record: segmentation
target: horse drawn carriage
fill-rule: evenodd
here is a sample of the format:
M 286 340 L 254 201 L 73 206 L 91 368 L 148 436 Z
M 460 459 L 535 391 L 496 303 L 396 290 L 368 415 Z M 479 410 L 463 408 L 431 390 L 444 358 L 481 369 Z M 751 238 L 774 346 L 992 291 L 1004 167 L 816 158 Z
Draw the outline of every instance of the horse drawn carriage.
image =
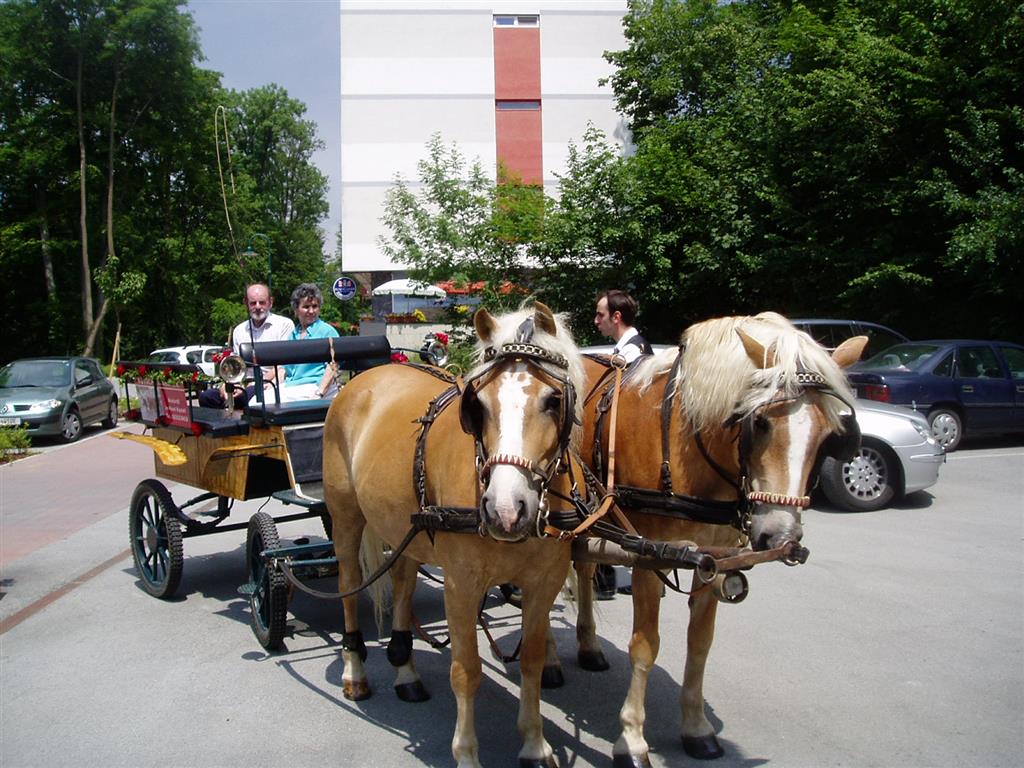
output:
M 805 493 L 821 450 L 847 451 L 855 439 L 851 397 L 840 367 L 854 363 L 865 338 L 828 354 L 781 317 L 725 318 L 689 328 L 680 346 L 624 371 L 615 361 L 584 359 L 560 321 L 541 305 L 497 318 L 481 309 L 474 318 L 479 341 L 478 365 L 463 379 L 409 365 L 374 366 L 346 385 L 328 410 L 302 414 L 320 421 L 290 421 L 302 409 L 250 412 L 244 441 L 194 419 L 171 438 L 166 424 L 152 424 L 160 445 L 175 443 L 196 464 L 186 478 L 158 465 L 158 475 L 209 489 L 205 498 L 232 499 L 265 494 L 305 506 L 302 515 L 328 517 L 334 554 L 280 548 L 270 516 L 260 512 L 250 521 L 247 547 L 254 628 L 263 645 L 272 647 L 283 631 L 287 581 L 297 562 L 336 565 L 346 624 L 342 642 L 344 696 L 355 701 L 371 695 L 356 603 L 368 551 L 391 567 L 394 601 L 388 659 L 396 669 L 395 692 L 407 702 L 427 699 L 411 655 L 411 603 L 420 564 L 442 566 L 452 662 L 451 684 L 459 706 L 452 748 L 459 765 L 479 765 L 472 704 L 482 675 L 475 630 L 481 599 L 493 585 L 512 581 L 523 589 L 519 765 L 553 766 L 553 752 L 543 737 L 539 703 L 541 683 L 558 663 L 551 644 L 549 612 L 574 560 L 579 574 L 579 664 L 594 671 L 607 667 L 596 639 L 590 578 L 596 561 L 634 565 L 633 677 L 621 711 L 622 734 L 613 748 L 616 765 L 648 765 L 643 699 L 657 650 L 661 584 L 683 589 L 663 572 L 683 568 L 693 571 L 687 659 L 681 702 L 683 743 L 688 754 L 706 759 L 722 754 L 703 707 L 703 672 L 713 635 L 716 603 L 740 601 L 748 588 L 741 572 L 770 559 L 796 564 L 805 560 L 800 511 L 810 503 Z M 158 596 L 169 594 L 180 576 L 180 538 L 210 531 L 187 520 L 153 481 L 143 481 L 132 500 L 132 547 L 144 586 Z M 303 430 L 319 430 L 320 478 L 300 459 Z M 286 351 L 256 345 L 245 361 L 266 365 Z M 629 432 L 662 439 L 628 439 L 616 423 L 629 423 Z M 230 486 L 226 463 L 242 461 Z

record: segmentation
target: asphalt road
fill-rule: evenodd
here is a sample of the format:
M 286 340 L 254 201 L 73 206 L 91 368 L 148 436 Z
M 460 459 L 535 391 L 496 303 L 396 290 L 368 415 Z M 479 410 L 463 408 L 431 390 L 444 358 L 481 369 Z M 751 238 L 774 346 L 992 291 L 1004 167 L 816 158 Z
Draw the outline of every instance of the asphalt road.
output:
M 448 766 L 455 707 L 447 682 L 448 654 L 417 643 L 418 667 L 434 697 L 428 704 L 402 704 L 390 689 L 392 677 L 366 604 L 363 611 L 374 697 L 357 705 L 341 697 L 340 605 L 298 595 L 289 608 L 295 632 L 283 654 L 265 655 L 248 628 L 248 604 L 236 591 L 244 576 L 244 531 L 187 539 L 182 598 L 164 603 L 140 590 L 127 551 L 127 506 L 134 484 L 153 473 L 148 449 L 99 436 L 0 468 L 0 765 L 7 768 L 30 766 Z M 850 515 L 818 506 L 805 513 L 808 564 L 793 568 L 771 563 L 750 571 L 751 595 L 739 606 L 722 606 L 705 686 L 708 707 L 727 753 L 715 768 L 854 766 L 995 768 L 1021 765 L 1024 742 L 1024 447 L 1004 442 L 970 446 L 952 455 L 935 487 L 883 512 Z M 545 730 L 562 766 L 607 766 L 618 731 L 617 714 L 628 680 L 629 598 L 600 603 L 599 630 L 613 668 L 599 675 L 576 667 L 572 607 L 559 601 L 552 618 L 568 685 L 544 694 Z M 663 609 L 662 651 L 648 692 L 648 737 L 656 767 L 693 765 L 680 746 L 678 698 L 685 641 L 686 599 L 670 594 Z M 518 666 L 505 667 L 490 656 L 481 635 L 486 675 L 476 713 L 484 765 L 512 765 L 519 747 L 515 725 Z M 416 612 L 432 631 L 443 632 L 442 601 L 437 585 L 423 583 Z M 486 610 L 507 653 L 515 643 L 517 614 L 494 599 Z M 283 525 L 283 538 L 323 534 L 314 520 Z M 259 504 L 238 504 L 233 517 L 244 522 Z M 195 495 L 191 489 L 171 487 L 177 501 Z M 37 527 L 46 535 L 26 541 Z

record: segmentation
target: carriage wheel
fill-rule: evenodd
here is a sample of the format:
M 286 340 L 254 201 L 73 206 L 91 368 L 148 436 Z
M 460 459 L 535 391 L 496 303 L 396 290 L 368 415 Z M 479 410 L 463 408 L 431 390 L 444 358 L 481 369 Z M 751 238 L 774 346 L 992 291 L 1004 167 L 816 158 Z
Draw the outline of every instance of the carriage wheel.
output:
M 175 514 L 175 506 L 165 486 L 156 480 L 146 479 L 138 485 L 132 497 L 129 512 L 130 541 L 135 567 L 144 589 L 150 594 L 159 598 L 169 598 L 173 596 L 180 582 L 183 566 L 183 552 L 181 524 Z
M 261 645 L 267 650 L 277 650 L 281 648 L 285 634 L 288 593 L 285 576 L 275 565 L 267 563 L 261 554 L 264 550 L 279 547 L 280 541 L 273 518 L 265 512 L 258 512 L 249 521 L 246 550 L 250 589 L 251 625 L 254 633 Z

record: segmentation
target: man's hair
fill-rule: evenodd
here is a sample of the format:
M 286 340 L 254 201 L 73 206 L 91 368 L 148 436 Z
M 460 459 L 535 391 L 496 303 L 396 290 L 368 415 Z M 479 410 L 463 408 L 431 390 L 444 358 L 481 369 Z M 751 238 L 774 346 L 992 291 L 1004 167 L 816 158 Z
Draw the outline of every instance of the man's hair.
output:
M 607 302 L 609 317 L 617 311 L 620 313 L 622 320 L 625 324 L 630 326 L 634 325 L 635 320 L 639 310 L 638 302 L 627 292 L 617 289 L 609 289 L 601 292 L 597 298 L 598 303 L 603 297 Z
M 323 305 L 323 296 L 321 290 L 316 284 L 310 283 L 301 283 L 293 292 L 291 296 L 291 305 L 293 310 L 297 310 L 302 301 L 308 299 L 316 299 L 317 303 Z
M 243 294 L 243 299 L 246 304 L 248 303 L 248 291 L 253 287 L 259 286 L 265 288 L 268 294 L 268 298 L 273 298 L 269 287 L 266 283 L 260 282 L 255 282 L 246 285 Z

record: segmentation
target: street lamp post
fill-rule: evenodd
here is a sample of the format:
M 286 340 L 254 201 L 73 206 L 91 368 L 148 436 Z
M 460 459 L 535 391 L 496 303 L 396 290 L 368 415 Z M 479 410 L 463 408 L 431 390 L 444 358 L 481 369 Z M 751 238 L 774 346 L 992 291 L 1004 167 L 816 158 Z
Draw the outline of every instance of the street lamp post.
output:
M 268 265 L 267 286 L 272 295 L 272 251 L 270 238 L 266 234 L 260 233 L 253 233 L 250 236 L 245 249 L 242 254 L 245 258 L 250 259 L 259 255 L 258 250 L 254 247 L 253 242 L 258 238 L 262 238 L 265 242 L 266 249 L 268 257 Z

